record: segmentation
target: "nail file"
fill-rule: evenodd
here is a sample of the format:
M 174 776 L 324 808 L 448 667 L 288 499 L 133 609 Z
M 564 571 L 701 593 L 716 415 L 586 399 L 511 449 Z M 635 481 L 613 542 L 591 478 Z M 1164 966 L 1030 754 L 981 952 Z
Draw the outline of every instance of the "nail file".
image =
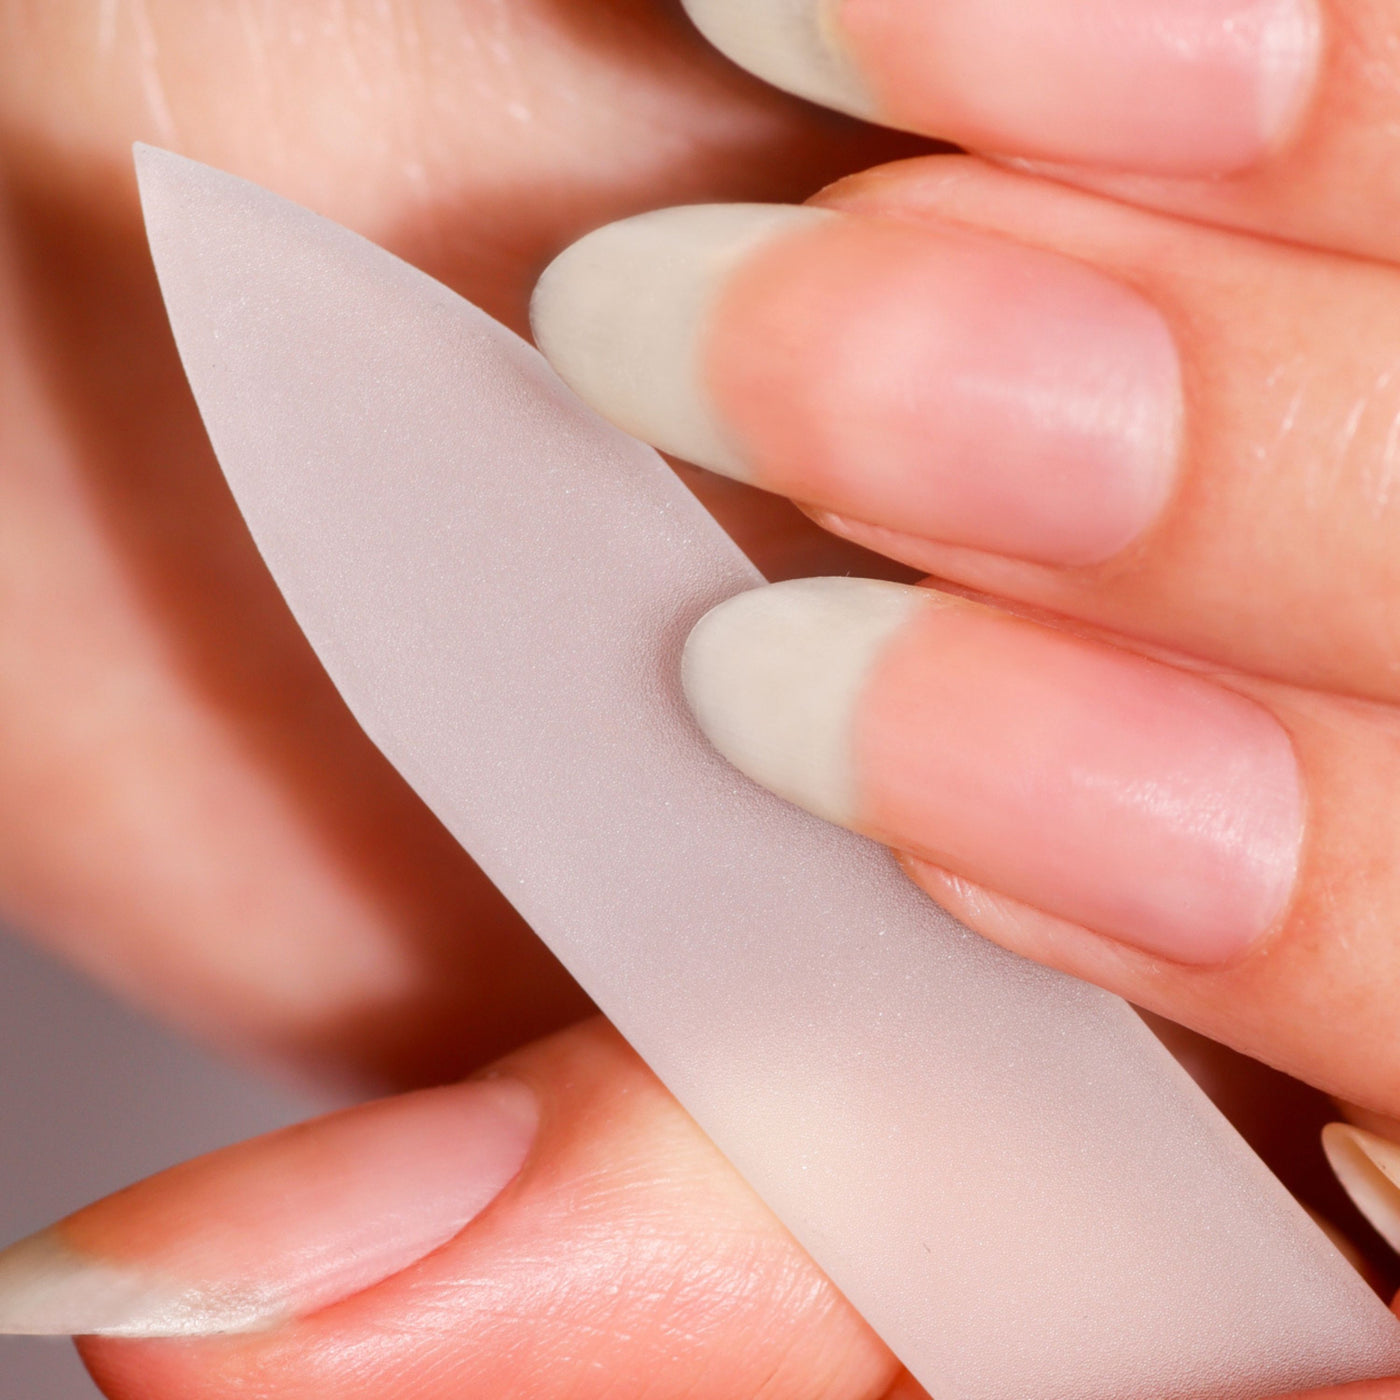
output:
M 1006 953 L 960 926 L 902 878 L 887 851 L 786 805 L 725 765 L 698 734 L 679 693 L 679 653 L 689 629 L 713 605 L 764 580 L 655 452 L 608 425 L 574 398 L 532 348 L 453 292 L 358 236 L 251 184 L 166 152 L 137 149 L 148 234 L 177 342 L 212 442 L 254 538 L 300 624 L 364 729 L 508 896 L 767 1204 L 937 1400 L 1120 1400 L 1259 1396 L 1400 1371 L 1400 1327 L 1123 1001 Z

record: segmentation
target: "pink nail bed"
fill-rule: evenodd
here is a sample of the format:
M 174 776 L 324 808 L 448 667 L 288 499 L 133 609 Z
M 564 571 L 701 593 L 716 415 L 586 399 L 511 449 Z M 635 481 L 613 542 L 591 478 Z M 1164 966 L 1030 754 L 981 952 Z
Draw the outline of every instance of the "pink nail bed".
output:
M 922 835 L 917 854 L 1044 910 L 1174 961 L 1208 966 L 1227 962 L 1254 944 L 1283 914 L 1295 881 L 1303 828 L 1299 770 L 1287 733 L 1264 708 L 1211 682 L 1126 653 L 963 604 L 928 608 L 900 633 L 876 666 L 857 715 L 855 765 L 860 781 L 861 825 L 908 849 L 910 832 Z
M 1296 124 L 1318 63 L 1319 22 L 1311 0 L 1008 0 L 968 0 L 947 4 L 912 4 L 907 0 L 844 0 L 837 12 L 837 29 L 887 120 L 987 150 L 1150 173 L 1220 176 L 1259 162 Z
M 1072 259 L 988 236 L 845 214 L 773 243 L 742 266 L 725 288 L 707 345 L 706 372 L 714 401 L 759 484 L 856 519 L 947 542 L 1046 563 L 1084 565 L 1112 556 L 1151 525 L 1171 491 L 1176 471 L 1182 405 L 1178 353 L 1162 314 L 1135 290 Z

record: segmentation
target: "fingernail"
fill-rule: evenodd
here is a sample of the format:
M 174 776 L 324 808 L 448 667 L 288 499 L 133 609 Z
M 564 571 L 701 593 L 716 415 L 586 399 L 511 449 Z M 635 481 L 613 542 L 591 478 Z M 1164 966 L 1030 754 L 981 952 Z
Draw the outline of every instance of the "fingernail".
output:
M 207 1156 L 144 1181 L 0 1252 L 0 1334 L 189 1337 L 260 1330 L 343 1299 L 399 1272 L 450 1240 L 489 1204 L 518 1172 L 534 1138 L 538 1113 L 532 1093 L 517 1081 L 497 1080 L 432 1090 L 358 1108 Z
M 1323 1128 L 1322 1141 L 1328 1162 L 1344 1190 L 1362 1214 L 1393 1249 L 1400 1251 L 1400 1146 L 1374 1134 L 1337 1121 Z
M 1225 963 L 1253 945 L 1284 913 L 1296 877 L 1302 836 L 1301 783 L 1290 740 L 1264 708 L 1198 676 L 925 589 L 862 580 L 815 579 L 777 585 L 735 597 L 705 617 L 689 638 L 684 661 L 684 687 L 697 719 L 716 747 L 748 775 L 791 801 L 1046 912 L 1174 961 L 1202 965 Z
M 831 108 L 874 120 L 879 115 L 875 98 L 855 66 L 838 24 L 839 0 L 681 0 L 692 21 L 709 42 L 735 62 L 775 86 Z
M 1245 168 L 1262 157 L 1294 127 L 1319 65 L 1320 24 L 1313 0 L 1041 0 L 964 0 L 946 5 L 908 0 L 685 0 L 700 30 L 735 61 L 777 85 L 833 107 L 992 152 L 1153 173 L 1214 176 Z
M 837 824 L 854 825 L 859 808 L 851 739 L 857 709 L 874 666 L 889 643 L 927 604 L 919 591 L 877 581 L 815 579 L 745 593 L 707 614 L 690 634 L 683 656 L 682 677 L 687 700 L 707 737 L 733 765 L 784 798 Z
M 834 216 L 802 206 L 699 205 L 661 210 L 606 226 L 570 246 L 545 270 L 532 297 L 531 320 L 536 341 L 561 377 L 584 399 L 625 430 L 663 450 L 742 480 L 748 474 L 709 402 L 700 361 L 715 298 L 734 268 L 759 246 Z
M 547 274 L 536 303 L 536 335 L 564 377 L 605 415 L 681 457 L 841 515 L 951 544 L 1053 564 L 1091 564 L 1119 552 L 1157 519 L 1176 479 L 1181 415 L 1180 361 L 1162 314 L 1137 292 L 1073 260 L 1004 240 L 847 214 L 737 206 L 720 211 L 675 209 L 601 230 L 564 255 Z

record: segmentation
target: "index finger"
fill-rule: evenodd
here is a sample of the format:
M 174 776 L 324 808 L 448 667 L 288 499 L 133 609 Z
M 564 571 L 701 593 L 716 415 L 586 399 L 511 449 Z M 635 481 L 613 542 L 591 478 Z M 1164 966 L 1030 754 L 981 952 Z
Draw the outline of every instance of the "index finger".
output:
M 1388 259 L 1400 255 L 1400 228 L 1391 213 L 1400 194 L 1400 168 L 1394 160 L 1400 116 L 1400 9 L 1393 0 L 1044 0 L 1034 5 L 1005 0 L 685 0 L 694 21 L 717 46 L 760 77 L 840 110 L 961 144 L 980 153 L 1053 164 L 1057 173 L 1143 204 L 1288 239 Z

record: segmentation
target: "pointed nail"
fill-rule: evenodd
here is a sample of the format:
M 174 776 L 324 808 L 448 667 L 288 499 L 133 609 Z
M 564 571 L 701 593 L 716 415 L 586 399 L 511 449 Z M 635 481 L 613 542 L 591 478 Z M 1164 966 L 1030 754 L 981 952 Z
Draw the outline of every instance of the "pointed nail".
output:
M 700 32 L 735 63 L 776 86 L 820 104 L 864 119 L 876 117 L 876 100 L 850 58 L 835 23 L 840 0 L 683 0 L 685 9 Z
M 801 806 L 1081 927 L 1185 964 L 1219 965 L 1247 951 L 1284 913 L 1297 875 L 1303 830 L 1302 780 L 1288 733 L 1264 707 L 1202 677 L 927 589 L 852 579 L 818 579 L 773 585 L 731 599 L 702 619 L 687 644 L 682 675 L 697 720 L 719 750 L 751 777 Z
M 815 578 L 794 581 L 740 595 L 710 612 L 693 630 L 685 648 L 682 671 L 685 694 L 699 724 L 715 747 L 740 770 L 786 799 L 837 824 L 851 825 L 858 815 L 857 782 L 850 741 L 857 707 L 876 661 L 888 643 L 920 609 L 935 605 L 938 594 L 875 580 Z
M 537 1114 L 533 1094 L 518 1081 L 501 1079 L 430 1090 L 357 1108 L 199 1158 L 89 1206 L 61 1223 L 0 1251 L 0 1334 L 70 1334 L 152 1338 L 201 1336 L 263 1329 L 346 1298 L 398 1273 L 446 1243 L 489 1204 L 518 1172 L 534 1138 Z
M 1330 1166 L 1346 1193 L 1364 1216 L 1393 1249 L 1400 1251 L 1400 1146 L 1374 1134 L 1344 1123 L 1327 1124 L 1322 1133 L 1323 1147 Z
M 680 208 L 609 226 L 569 250 L 546 272 L 535 301 L 536 337 L 563 377 L 598 410 L 628 430 L 690 461 L 851 519 L 969 548 L 1052 564 L 1084 565 L 1112 557 L 1149 527 L 1170 497 L 1177 472 L 1182 415 L 1181 371 L 1174 337 L 1160 311 L 1137 291 L 1077 261 L 1013 241 L 832 211 L 740 206 Z
M 1257 162 L 1292 131 L 1313 84 L 1322 48 L 1315 0 L 1038 0 L 962 0 L 952 5 L 918 0 L 684 0 L 700 32 L 738 63 L 778 86 L 835 108 L 986 151 L 1142 172 L 1206 175 L 1228 174 Z
M 565 382 L 598 411 L 635 436 L 684 459 L 745 481 L 749 472 L 717 419 L 705 388 L 701 362 L 711 311 L 728 274 L 757 248 L 785 235 L 836 216 L 806 207 L 754 205 L 700 205 L 661 210 L 606 226 L 572 245 L 548 267 L 538 283 L 530 310 L 536 342 Z
M 57 1226 L 18 1242 L 0 1253 L 0 1334 L 41 1336 L 88 1335 L 135 1337 L 203 1335 L 251 1330 L 274 1320 L 265 1300 L 207 1293 L 88 1257 L 66 1244 Z

